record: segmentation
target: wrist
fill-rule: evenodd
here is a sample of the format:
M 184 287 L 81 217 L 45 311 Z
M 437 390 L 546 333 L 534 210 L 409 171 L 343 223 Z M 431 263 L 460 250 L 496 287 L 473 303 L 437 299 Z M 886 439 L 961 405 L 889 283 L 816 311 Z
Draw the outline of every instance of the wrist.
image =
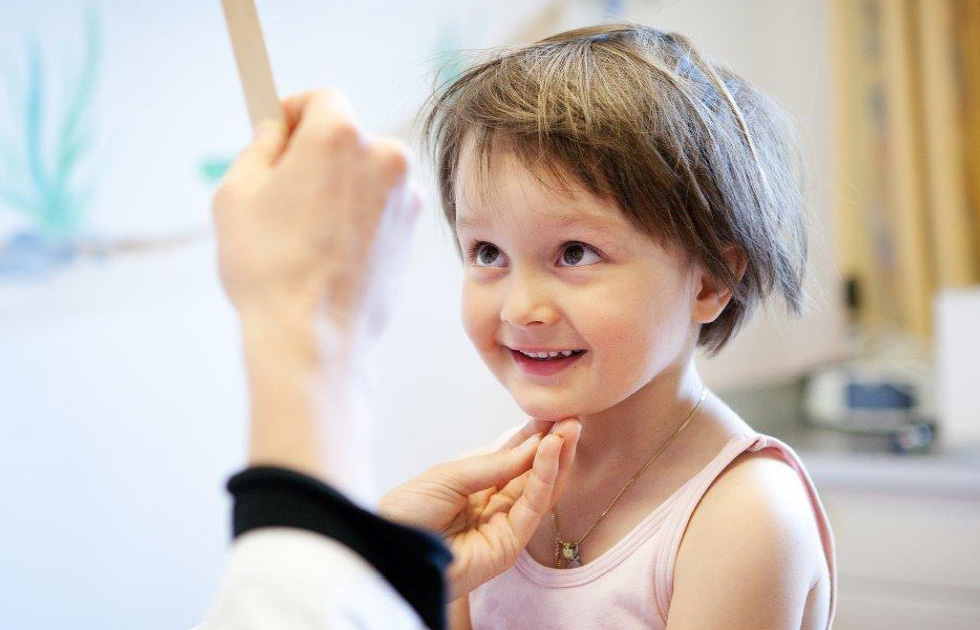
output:
M 299 317 L 287 318 L 281 313 L 273 317 L 252 315 L 242 318 L 242 332 L 249 393 L 251 423 L 249 461 L 250 465 L 271 465 L 289 468 L 317 477 L 363 503 L 369 503 L 371 492 L 368 463 L 371 429 L 370 396 L 370 374 L 355 338 L 334 326 Z
M 347 323 L 316 315 L 312 309 L 295 308 L 252 310 L 240 312 L 240 321 L 246 362 L 253 356 L 275 353 L 280 361 L 287 361 L 290 366 L 314 369 L 330 366 L 345 368 L 333 371 L 340 373 L 355 369 L 365 362 L 361 360 L 366 354 L 366 345 L 355 329 Z
M 451 603 L 462 598 L 467 598 L 471 592 L 481 584 L 473 584 L 470 577 L 458 566 L 458 559 L 453 559 L 447 568 L 445 573 L 447 602 Z
M 438 532 L 433 531 L 429 523 L 425 522 L 425 518 L 419 518 L 426 513 L 418 509 L 419 506 L 408 503 L 400 495 L 401 488 L 397 487 L 383 494 L 378 500 L 376 508 L 378 515 L 390 521 L 411 527 L 428 530 L 438 534 Z

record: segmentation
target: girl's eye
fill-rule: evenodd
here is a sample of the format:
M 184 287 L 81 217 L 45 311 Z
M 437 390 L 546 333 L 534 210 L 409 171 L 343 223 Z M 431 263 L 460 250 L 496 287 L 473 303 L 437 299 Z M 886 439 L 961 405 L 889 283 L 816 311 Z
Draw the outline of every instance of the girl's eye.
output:
M 476 242 L 470 247 L 469 254 L 469 261 L 479 267 L 490 266 L 496 266 L 491 263 L 498 257 L 499 249 L 495 246 L 489 243 L 481 242 Z
M 566 266 L 585 266 L 602 260 L 601 256 L 594 247 L 578 242 L 568 242 L 562 252 L 561 261 L 566 263 Z M 479 267 L 492 267 L 500 265 L 492 264 L 499 258 L 500 250 L 491 243 L 477 241 L 469 248 L 469 261 Z M 577 264 L 590 253 L 596 259 L 583 265 Z
M 570 266 L 588 266 L 586 265 L 577 265 L 576 263 L 580 262 L 586 254 L 590 253 L 597 259 L 588 265 L 603 260 L 596 250 L 590 246 L 583 243 L 573 242 L 568 244 L 563 250 L 561 257 L 562 261 L 570 263 Z
M 500 251 L 494 244 L 478 241 L 470 245 L 469 256 L 469 261 L 478 267 L 493 267 L 492 263 Z

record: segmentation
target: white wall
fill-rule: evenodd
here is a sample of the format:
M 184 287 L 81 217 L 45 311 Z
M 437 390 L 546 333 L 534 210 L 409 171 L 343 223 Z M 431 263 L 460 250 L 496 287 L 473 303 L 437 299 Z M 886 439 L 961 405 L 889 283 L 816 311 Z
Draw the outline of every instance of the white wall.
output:
M 243 465 L 245 406 L 236 324 L 216 282 L 210 238 L 188 247 L 80 263 L 38 282 L 0 283 L 0 619 L 0 628 L 180 628 L 200 621 L 219 578 L 228 529 L 228 506 L 222 486 L 228 474 Z M 105 169 L 91 228 L 104 236 L 160 235 L 207 227 L 210 190 L 196 172 L 201 158 L 235 152 L 248 140 L 246 116 L 217 1 L 150 2 L 102 1 L 106 65 L 98 100 Z M 458 317 L 460 272 L 448 236 L 431 204 L 419 226 L 397 308 L 381 349 L 377 448 L 379 486 L 387 487 L 434 462 L 486 442 L 523 415 L 493 379 L 465 338 Z M 510 0 L 491 10 L 480 3 L 307 2 L 258 2 L 281 94 L 329 84 L 345 87 L 372 128 L 392 129 L 409 115 L 428 89 L 427 61 L 443 23 L 454 23 L 473 38 L 462 46 L 490 44 L 535 7 Z M 828 202 L 828 108 L 824 2 L 712 1 L 631 4 L 637 18 L 688 33 L 782 100 L 803 122 L 816 177 L 812 203 L 823 214 Z M 831 312 L 790 326 L 760 319 L 727 353 L 703 367 L 711 383 L 719 386 L 794 371 L 834 348 L 835 314 Z M 63 0 L 30 3 L 0 0 L 0 58 L 19 59 L 26 31 L 36 29 L 52 54 L 52 69 L 77 48 L 83 3 Z M 595 7 L 575 5 L 565 27 L 595 20 Z M 815 251 L 816 275 L 833 289 L 830 259 Z M 789 339 L 772 349 L 774 329 Z
M 832 181 L 831 152 L 833 145 L 831 60 L 828 3 L 816 0 L 799 1 L 771 0 L 695 0 L 683 2 L 638 2 L 647 23 L 683 33 L 715 53 L 739 73 L 781 103 L 796 120 L 808 171 L 807 203 L 810 207 L 810 274 L 805 285 L 813 301 L 810 314 L 800 320 L 786 319 L 781 302 L 766 311 L 760 311 L 729 347 L 712 360 L 699 362 L 703 377 L 717 388 L 740 386 L 801 373 L 817 362 L 840 357 L 843 329 L 841 280 L 833 259 L 834 229 L 831 203 L 835 194 Z

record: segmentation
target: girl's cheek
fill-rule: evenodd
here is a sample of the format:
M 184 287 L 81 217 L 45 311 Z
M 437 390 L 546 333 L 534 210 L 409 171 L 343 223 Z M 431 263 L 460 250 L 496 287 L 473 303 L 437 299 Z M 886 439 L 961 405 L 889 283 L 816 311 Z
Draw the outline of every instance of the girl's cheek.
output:
M 484 347 L 493 342 L 495 331 L 492 324 L 493 320 L 493 315 L 490 304 L 482 297 L 478 291 L 464 285 L 461 301 L 461 320 L 466 334 L 477 349 L 485 349 Z

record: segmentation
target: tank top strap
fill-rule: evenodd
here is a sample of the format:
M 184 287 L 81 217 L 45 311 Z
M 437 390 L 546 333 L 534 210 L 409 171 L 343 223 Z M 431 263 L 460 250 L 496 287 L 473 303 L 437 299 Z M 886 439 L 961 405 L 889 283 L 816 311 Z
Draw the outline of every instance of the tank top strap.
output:
M 829 600 L 829 613 L 827 629 L 832 628 L 836 611 L 837 599 L 837 575 L 835 543 L 829 517 L 820 499 L 816 486 L 813 481 L 799 456 L 792 447 L 777 438 L 768 435 L 760 434 L 757 440 L 749 444 L 747 450 L 755 452 L 768 448 L 774 448 L 792 468 L 797 472 L 804 485 L 815 517 L 818 530 L 827 563 L 830 587 Z
M 736 433 L 711 461 L 687 483 L 683 492 L 677 499 L 663 525 L 663 540 L 657 551 L 656 572 L 654 583 L 656 606 L 662 624 L 666 628 L 666 615 L 672 594 L 673 576 L 673 569 L 683 534 L 696 506 L 711 484 L 718 476 L 735 458 L 758 442 L 762 435 L 757 433 L 746 434 Z
M 799 475 L 809 496 L 827 560 L 830 580 L 830 615 L 827 628 L 832 628 L 837 596 L 836 560 L 833 536 L 828 517 L 820 500 L 815 486 L 799 457 L 790 446 L 774 437 L 759 433 L 740 433 L 734 435 L 718 455 L 693 478 L 667 517 L 664 527 L 663 544 L 659 547 L 654 584 L 656 609 L 662 623 L 666 628 L 666 615 L 672 595 L 674 567 L 681 540 L 694 510 L 710 485 L 737 456 L 744 452 L 757 452 L 767 448 L 774 448 Z

